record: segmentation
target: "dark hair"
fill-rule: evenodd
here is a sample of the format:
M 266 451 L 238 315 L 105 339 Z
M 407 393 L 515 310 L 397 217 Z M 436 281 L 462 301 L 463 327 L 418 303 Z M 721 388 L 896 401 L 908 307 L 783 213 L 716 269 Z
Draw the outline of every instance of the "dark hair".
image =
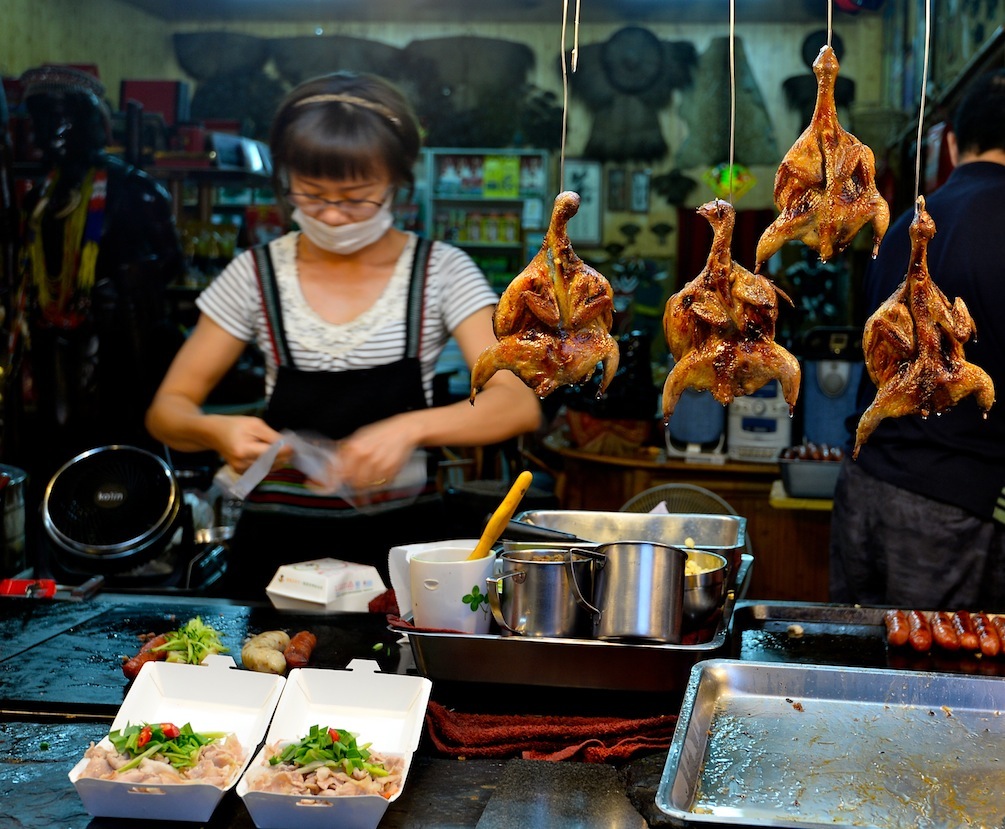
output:
M 346 179 L 379 175 L 386 171 L 395 186 L 414 187 L 414 169 L 421 143 L 417 119 L 411 106 L 402 93 L 388 81 L 375 75 L 342 71 L 306 81 L 295 88 L 284 98 L 273 121 L 270 138 L 273 167 L 273 184 L 279 195 L 288 190 L 288 173 L 295 172 L 311 178 Z
M 980 75 L 970 86 L 957 108 L 952 120 L 959 153 L 981 153 L 994 149 L 1005 150 L 1005 68 Z

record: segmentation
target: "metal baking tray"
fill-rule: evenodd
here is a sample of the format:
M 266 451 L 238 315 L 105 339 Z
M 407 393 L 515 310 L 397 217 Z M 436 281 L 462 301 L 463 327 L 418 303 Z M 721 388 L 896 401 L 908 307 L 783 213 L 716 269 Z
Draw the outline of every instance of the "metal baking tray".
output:
M 608 691 L 681 692 L 686 686 L 691 667 L 700 660 L 721 654 L 726 644 L 728 627 L 736 594 L 747 588 L 754 557 L 743 553 L 713 637 L 707 642 L 691 645 L 625 643 L 595 640 L 472 634 L 409 630 L 407 634 L 418 671 L 431 680 L 572 688 Z
M 740 516 L 711 514 L 674 513 L 664 514 L 577 510 L 531 510 L 517 514 L 515 521 L 529 526 L 568 533 L 586 541 L 605 543 L 631 540 L 655 542 L 676 546 L 693 546 L 703 550 L 719 552 L 744 548 L 746 541 L 746 519 Z
M 818 828 L 840 826 L 922 829 L 1005 826 L 1005 683 L 995 678 L 885 669 L 750 662 L 719 659 L 700 662 L 693 667 L 655 801 L 675 826 L 718 825 Z

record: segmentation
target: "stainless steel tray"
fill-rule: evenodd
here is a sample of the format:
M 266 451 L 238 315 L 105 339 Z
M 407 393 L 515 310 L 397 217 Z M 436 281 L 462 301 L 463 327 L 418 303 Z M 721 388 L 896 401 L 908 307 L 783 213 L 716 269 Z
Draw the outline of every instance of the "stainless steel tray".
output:
M 882 669 L 748 662 L 720 659 L 694 665 L 655 801 L 676 825 L 823 827 L 843 826 L 916 829 L 1004 826 L 1005 815 L 1005 682 L 995 678 Z
M 691 668 L 697 661 L 722 654 L 736 595 L 747 588 L 754 557 L 743 553 L 713 637 L 708 642 L 692 645 L 634 644 L 594 640 L 451 633 L 411 630 L 407 632 L 417 669 L 422 675 L 434 680 L 556 687 L 598 690 L 658 692 L 681 691 L 686 687 Z
M 516 515 L 516 521 L 530 526 L 569 533 L 587 541 L 603 543 L 631 540 L 649 541 L 677 546 L 690 546 L 689 539 L 699 549 L 719 552 L 745 547 L 746 518 L 730 515 L 675 513 L 663 514 L 576 510 L 531 510 Z

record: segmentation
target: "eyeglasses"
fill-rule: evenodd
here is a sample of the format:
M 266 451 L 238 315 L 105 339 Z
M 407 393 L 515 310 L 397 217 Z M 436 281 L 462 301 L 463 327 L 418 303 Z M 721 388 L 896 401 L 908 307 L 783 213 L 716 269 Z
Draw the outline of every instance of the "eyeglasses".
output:
M 374 215 L 380 210 L 391 191 L 389 187 L 381 201 L 362 199 L 351 199 L 331 200 L 315 195 L 292 192 L 287 192 L 285 197 L 290 204 L 309 214 L 318 213 L 328 207 L 334 207 L 347 216 L 354 219 L 366 219 Z

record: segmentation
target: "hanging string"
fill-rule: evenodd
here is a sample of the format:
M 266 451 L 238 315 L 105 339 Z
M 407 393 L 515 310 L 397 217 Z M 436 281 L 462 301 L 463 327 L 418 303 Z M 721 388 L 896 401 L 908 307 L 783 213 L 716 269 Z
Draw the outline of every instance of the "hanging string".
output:
M 925 29 L 924 52 L 918 125 L 916 141 L 915 186 L 914 198 L 916 203 L 920 193 L 922 146 L 928 80 L 931 24 L 931 0 L 925 0 Z
M 560 190 L 564 190 L 567 129 L 569 106 L 569 68 L 566 61 L 566 32 L 568 24 L 568 16 L 569 0 L 563 0 L 563 6 L 560 44 L 561 54 L 563 90 L 563 106 L 560 149 L 560 171 L 559 176 Z M 574 18 L 573 47 L 571 57 L 571 70 L 574 74 L 578 67 L 580 14 L 581 10 L 581 0 L 576 0 Z
M 571 69 L 574 74 L 578 68 L 579 46 L 579 32 L 581 8 L 581 0 L 577 0 L 576 5 L 574 25 L 573 47 L 571 61 Z
M 733 200 L 734 168 L 735 133 L 736 95 L 735 52 L 735 0 L 729 0 L 729 63 L 730 85 L 730 112 L 728 173 L 729 181 L 729 202 L 732 206 Z
M 832 45 L 833 19 L 833 0 L 828 0 L 827 9 L 827 36 L 826 45 L 831 48 Z

